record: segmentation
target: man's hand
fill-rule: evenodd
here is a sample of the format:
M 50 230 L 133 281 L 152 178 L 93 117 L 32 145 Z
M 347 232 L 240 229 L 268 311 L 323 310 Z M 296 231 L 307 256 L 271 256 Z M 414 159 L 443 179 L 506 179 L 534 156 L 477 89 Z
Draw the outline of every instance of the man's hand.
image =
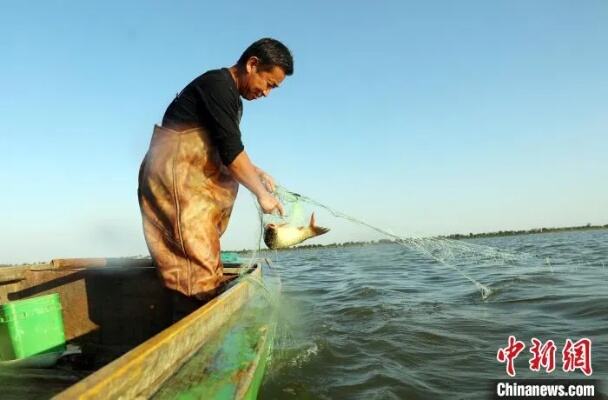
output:
M 264 214 L 271 214 L 276 211 L 282 216 L 284 216 L 284 210 L 283 206 L 279 200 L 269 193 L 263 193 L 262 195 L 257 197 L 258 202 Z
M 284 209 L 280 202 L 270 191 L 275 189 L 275 184 L 273 178 L 252 164 L 246 152 L 243 150 L 233 161 L 228 167 L 232 175 L 237 181 L 245 186 L 256 196 L 263 213 L 270 214 L 277 211 L 281 216 L 284 216 Z
M 259 176 L 266 188 L 269 192 L 274 193 L 276 189 L 276 184 L 274 178 L 261 169 L 257 167 L 256 168 L 257 172 Z

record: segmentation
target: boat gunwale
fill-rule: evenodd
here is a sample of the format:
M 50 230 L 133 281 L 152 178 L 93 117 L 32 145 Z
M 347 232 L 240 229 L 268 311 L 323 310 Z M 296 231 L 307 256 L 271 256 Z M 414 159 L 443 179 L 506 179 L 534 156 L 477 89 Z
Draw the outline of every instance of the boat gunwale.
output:
M 151 395 L 208 340 L 222 326 L 222 321 L 216 321 L 214 326 L 207 326 L 206 322 L 213 322 L 213 317 L 219 315 L 221 319 L 226 319 L 245 304 L 252 296 L 255 285 L 246 279 L 237 281 L 229 288 L 187 316 L 171 325 L 100 369 L 56 395 L 53 399 L 92 398 L 131 398 Z M 196 333 L 197 328 L 200 338 L 181 349 L 181 354 L 177 355 L 162 371 L 155 371 L 152 377 L 145 375 L 148 370 L 154 371 L 155 361 L 178 343 L 180 339 L 187 339 L 191 337 L 189 333 Z M 246 275 L 258 280 L 262 276 L 260 263 L 254 266 L 244 265 L 240 268 L 231 268 L 233 273 L 238 270 L 245 271 Z

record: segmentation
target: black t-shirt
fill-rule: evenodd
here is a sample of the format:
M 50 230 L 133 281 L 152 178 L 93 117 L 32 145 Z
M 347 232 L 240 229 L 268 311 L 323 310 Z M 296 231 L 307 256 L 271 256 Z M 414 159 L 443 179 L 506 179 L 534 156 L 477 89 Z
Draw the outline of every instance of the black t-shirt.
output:
M 222 161 L 227 166 L 244 150 L 239 125 L 242 114 L 242 102 L 235 83 L 228 69 L 224 68 L 206 72 L 195 79 L 180 92 L 168 107 L 163 117 L 162 126 L 179 131 L 201 126 L 207 128 L 214 143 L 217 147 Z

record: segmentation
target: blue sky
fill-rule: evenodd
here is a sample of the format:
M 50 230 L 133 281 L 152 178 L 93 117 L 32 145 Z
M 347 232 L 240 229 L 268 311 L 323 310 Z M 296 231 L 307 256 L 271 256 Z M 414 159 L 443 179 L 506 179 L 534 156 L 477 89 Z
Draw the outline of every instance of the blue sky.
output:
M 146 254 L 136 196 L 138 166 L 148 147 L 151 132 L 176 92 L 205 70 L 232 65 L 247 45 L 260 37 L 271 36 L 286 42 L 295 56 L 295 74 L 265 100 L 245 103 L 241 127 L 246 148 L 253 160 L 287 187 L 380 227 L 406 236 L 607 223 L 608 189 L 608 2 L 584 1 L 454 1 L 214 2 L 211 6 L 199 1 L 82 2 L 56 1 L 4 5 L 0 14 L 0 116 L 2 121 L 0 175 L 4 188 L 0 201 L 0 262 L 22 262 L 74 256 L 112 256 Z M 256 218 L 252 197 L 242 189 L 223 247 L 228 248 L 252 247 Z M 325 241 L 367 239 L 363 230 L 345 228 L 339 236 L 326 235 Z

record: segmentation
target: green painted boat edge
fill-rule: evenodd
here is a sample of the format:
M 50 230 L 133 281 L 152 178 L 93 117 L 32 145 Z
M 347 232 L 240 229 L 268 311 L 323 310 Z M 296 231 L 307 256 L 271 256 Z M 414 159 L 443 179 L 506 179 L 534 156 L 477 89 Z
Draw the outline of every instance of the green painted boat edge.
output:
M 199 353 L 193 355 L 184 366 L 165 382 L 153 396 L 153 400 L 187 400 L 202 399 L 229 400 L 256 399 L 263 381 L 271 352 L 276 331 L 277 315 L 273 312 L 261 319 L 255 316 L 258 309 L 254 305 L 254 310 L 246 307 L 228 321 L 223 329 L 219 331 L 214 339 L 206 344 Z M 200 376 L 196 377 L 198 371 L 204 371 Z M 245 319 L 244 326 L 239 322 Z
M 171 348 L 182 345 L 181 340 L 191 331 L 199 329 L 208 330 L 207 325 L 202 317 L 205 313 L 219 315 L 219 320 L 228 309 L 238 309 L 252 296 L 253 291 L 257 290 L 256 285 L 243 278 L 237 282 L 230 288 L 188 316 L 172 325 L 160 333 L 86 378 L 53 397 L 55 399 L 68 399 L 77 398 L 81 399 L 132 398 L 148 398 L 188 360 L 198 348 L 210 339 L 203 339 L 189 350 L 171 362 L 162 373 L 156 372 L 154 376 L 147 376 L 146 371 L 152 371 L 160 367 L 159 360 L 167 361 L 163 355 L 171 355 Z M 255 269 L 247 269 L 253 279 L 263 279 L 260 264 Z M 232 302 L 236 297 L 241 304 L 237 306 Z M 217 328 L 207 333 L 212 336 Z
M 276 329 L 276 325 L 273 324 L 267 331 L 261 345 L 262 348 L 259 354 L 259 360 L 256 368 L 254 372 L 250 383 L 243 396 L 236 399 L 243 400 L 253 400 L 257 399 L 258 393 L 265 376 L 266 371 L 269 358 L 272 352 L 273 345 Z

